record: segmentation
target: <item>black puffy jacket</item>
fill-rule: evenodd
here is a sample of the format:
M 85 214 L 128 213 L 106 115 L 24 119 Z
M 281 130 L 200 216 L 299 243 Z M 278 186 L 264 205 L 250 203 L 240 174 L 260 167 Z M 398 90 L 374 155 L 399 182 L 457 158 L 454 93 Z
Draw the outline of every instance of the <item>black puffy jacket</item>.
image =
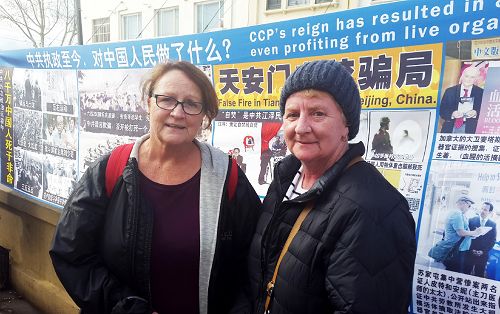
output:
M 266 295 L 265 287 L 272 277 L 278 257 L 292 227 L 306 202 L 314 199 L 314 206 L 295 237 L 282 261 L 275 285 L 270 309 L 273 314 L 371 313 L 376 314 L 406 313 L 411 297 L 412 280 L 416 250 L 415 225 L 406 200 L 373 166 L 362 161 L 345 168 L 352 159 L 365 153 L 363 143 L 351 145 L 349 151 L 321 177 L 309 191 L 290 201 L 281 202 L 300 165 L 300 161 L 290 154 L 275 167 L 274 178 L 263 204 L 263 210 L 251 247 L 249 262 L 250 286 L 247 309 L 243 310 L 244 304 L 239 304 L 239 312 L 262 314 Z
M 150 261 L 153 213 L 140 193 L 137 185 L 138 167 L 136 158 L 131 158 L 115 186 L 111 200 L 105 194 L 105 171 L 109 155 L 92 165 L 86 172 L 69 198 L 59 221 L 50 253 L 56 273 L 71 297 L 84 313 L 151 313 L 150 298 Z M 205 313 L 214 314 L 227 313 L 234 302 L 247 267 L 248 250 L 260 211 L 260 200 L 242 171 L 238 167 L 238 183 L 233 201 L 228 201 L 226 194 L 229 175 L 228 170 L 224 186 L 219 188 L 223 193 L 218 218 L 218 225 L 213 260 L 209 274 L 208 297 L 208 309 Z M 182 283 L 171 282 L 170 284 L 182 287 Z M 205 195 L 205 197 L 222 197 L 215 195 Z M 202 163 L 210 163 L 211 157 Z M 227 154 L 224 160 L 228 160 Z

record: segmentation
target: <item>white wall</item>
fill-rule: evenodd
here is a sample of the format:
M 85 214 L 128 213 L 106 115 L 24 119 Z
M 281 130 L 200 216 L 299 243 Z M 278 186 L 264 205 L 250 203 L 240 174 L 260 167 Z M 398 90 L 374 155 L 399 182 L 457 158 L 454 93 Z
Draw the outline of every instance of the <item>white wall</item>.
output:
M 91 43 L 92 27 L 92 20 L 97 18 L 110 17 L 110 41 L 120 41 L 120 15 L 142 12 L 142 26 L 145 30 L 140 38 L 151 38 L 155 36 L 155 22 L 153 16 L 156 9 L 173 7 L 179 7 L 179 35 L 193 34 L 196 30 L 195 20 L 196 16 L 196 4 L 213 0 L 125 0 L 121 1 L 89 0 L 81 1 L 83 35 L 84 43 Z M 373 3 L 397 1 L 400 0 L 361 0 L 335 0 L 331 3 L 315 4 L 291 7 L 286 7 L 287 0 L 282 0 L 282 9 L 266 11 L 267 0 L 224 0 L 223 26 L 225 29 L 236 28 L 285 20 L 349 9 L 369 5 Z
M 203 0 L 147 0 L 143 1 L 131 0 L 124 0 L 120 2 L 114 1 L 92 0 L 86 0 L 81 2 L 83 37 L 84 43 L 92 43 L 92 20 L 99 18 L 110 17 L 110 41 L 120 41 L 120 18 L 122 15 L 142 12 L 142 27 L 145 28 L 141 38 L 151 38 L 155 36 L 155 22 L 153 17 L 155 10 L 161 8 L 177 7 L 179 8 L 179 34 L 182 35 L 195 33 L 196 27 L 195 21 L 196 13 L 196 4 L 211 1 Z M 224 28 L 231 28 L 248 26 L 251 19 L 249 11 L 250 3 L 256 0 L 226 0 L 224 3 L 224 13 L 223 24 Z

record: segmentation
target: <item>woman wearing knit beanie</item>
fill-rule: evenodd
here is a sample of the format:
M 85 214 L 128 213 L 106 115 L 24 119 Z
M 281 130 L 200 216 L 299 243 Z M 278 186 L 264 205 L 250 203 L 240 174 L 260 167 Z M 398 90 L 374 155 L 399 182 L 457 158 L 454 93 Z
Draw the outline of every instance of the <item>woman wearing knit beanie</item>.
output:
M 280 106 L 286 143 L 291 153 L 275 166 L 274 177 L 263 205 L 263 210 L 251 247 L 249 262 L 250 281 L 247 294 L 233 309 L 234 313 L 312 314 L 331 313 L 366 313 L 375 314 L 406 313 L 411 297 L 413 269 L 416 250 L 415 225 L 406 200 L 374 167 L 360 158 L 366 152 L 363 143 L 349 144 L 358 132 L 361 106 L 359 91 L 351 75 L 340 63 L 329 60 L 308 62 L 299 67 L 286 81 L 281 93 Z

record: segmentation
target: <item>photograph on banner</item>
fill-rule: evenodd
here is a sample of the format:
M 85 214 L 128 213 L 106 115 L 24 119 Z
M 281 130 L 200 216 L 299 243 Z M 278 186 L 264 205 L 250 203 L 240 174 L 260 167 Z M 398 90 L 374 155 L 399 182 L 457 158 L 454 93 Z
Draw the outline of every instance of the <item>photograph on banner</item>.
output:
M 14 150 L 15 164 L 15 180 L 14 185 L 17 190 L 24 192 L 38 198 L 41 197 L 42 187 L 42 168 L 43 156 L 39 153 L 15 147 Z
M 43 113 L 43 129 L 44 149 L 44 153 L 47 153 L 72 159 L 76 159 L 76 153 L 78 142 L 78 133 L 76 117 L 72 116 L 67 116 L 59 114 L 53 114 Z M 65 152 L 62 156 L 60 153 L 60 149 L 58 153 L 54 148 L 73 151 L 71 152 Z
M 439 109 L 440 120 L 438 129 L 440 133 L 467 134 L 475 134 L 480 115 L 483 98 L 484 87 L 487 80 L 487 74 L 489 65 L 488 61 L 462 61 L 458 59 L 447 58 L 445 65 L 444 75 L 448 80 L 443 82 L 442 94 Z
M 94 161 L 103 156 L 109 153 L 116 147 L 123 144 L 135 142 L 136 138 L 124 136 L 120 136 L 109 134 L 84 133 L 80 140 L 79 159 L 79 171 L 78 178 L 80 178 L 87 169 Z
M 366 159 L 371 160 L 422 163 L 428 156 L 432 139 L 434 122 L 433 114 L 433 110 L 373 110 L 368 112 L 369 123 L 368 136 L 368 140 L 366 143 Z
M 208 126 L 208 120 L 205 116 L 203 122 L 203 123 L 196 136 L 196 139 L 202 142 L 205 142 L 209 144 L 212 144 L 212 132 L 214 121 L 212 121 L 212 125 Z M 212 83 L 213 84 L 212 66 L 210 65 L 196 65 L 209 79 Z
M 42 199 L 54 203 L 58 205 L 63 206 L 72 191 L 76 185 L 78 179 L 77 174 L 77 165 L 76 160 L 74 160 L 56 156 L 51 156 L 46 153 L 43 157 L 43 192 Z
M 266 186 L 266 189 L 273 179 L 274 172 L 274 167 L 278 161 L 284 158 L 287 153 L 287 147 L 285 141 L 282 123 L 278 122 L 270 122 L 266 123 L 262 123 L 261 132 L 261 144 L 260 167 L 258 178 L 258 182 L 259 186 Z
M 267 186 L 259 186 L 258 179 L 260 166 L 261 148 L 261 136 L 262 124 L 257 122 L 241 122 L 219 121 L 214 121 L 213 136 L 213 146 L 220 149 L 236 160 L 241 169 L 245 172 L 247 177 L 254 188 L 259 195 L 264 195 L 267 191 Z
M 433 159 L 444 160 L 456 160 L 490 162 L 495 163 L 500 161 L 500 151 L 498 145 L 500 141 L 500 101 L 498 89 L 500 82 L 498 78 L 499 66 L 498 55 L 496 60 L 491 56 L 487 59 L 484 54 L 491 48 L 476 44 L 476 40 L 468 40 L 457 42 L 448 42 L 447 47 L 447 57 L 445 65 L 445 74 L 443 78 L 443 89 L 439 111 L 438 133 L 434 146 Z M 458 112 L 464 108 L 468 110 L 466 115 Z M 496 40 L 491 39 L 487 40 L 477 40 L 482 43 Z
M 13 129 L 14 147 L 18 147 L 40 153 L 42 152 L 42 112 L 38 111 L 20 108 L 16 108 L 13 112 Z
M 328 55 L 316 57 L 234 64 L 214 65 L 214 79 L 216 91 L 219 98 L 219 108 L 225 110 L 278 110 L 280 93 L 286 79 L 297 67 L 305 62 L 320 59 L 333 59 L 342 63 L 352 74 L 359 85 L 363 108 L 433 108 L 437 106 L 437 96 L 440 77 L 442 44 L 437 44 L 393 48 L 350 53 L 338 55 Z
M 500 221 L 500 192 L 500 172 L 497 165 L 477 162 L 442 161 L 433 161 L 429 172 L 426 192 L 419 231 L 419 237 L 416 263 L 431 268 L 436 268 L 500 281 L 500 235 L 495 224 Z
M 42 102 L 42 109 L 44 112 L 48 112 L 64 114 L 76 116 L 78 107 L 77 100 L 78 95 L 77 86 L 77 71 L 70 70 L 72 71 L 53 70 L 49 71 L 46 71 L 46 76 L 44 84 L 44 92 Z
M 489 63 L 487 79 L 485 84 L 484 89 L 480 113 L 476 131 L 477 134 L 489 134 L 500 135 L 500 61 L 490 61 Z
M 212 144 L 212 131 L 214 127 L 215 121 L 212 121 L 210 126 L 209 127 L 205 127 L 205 125 L 206 121 L 199 130 L 195 138 L 201 142 L 204 142 L 210 144 Z
M 61 70 L 23 69 L 15 68 L 13 75 L 13 83 L 14 107 L 22 108 L 40 111 L 45 111 L 75 115 L 77 102 L 77 87 L 76 72 L 73 70 Z
M 141 99 L 140 85 L 142 77 L 146 73 L 148 69 L 131 69 L 123 70 L 94 70 L 78 71 L 80 108 L 80 125 L 82 130 L 86 132 L 121 135 L 135 137 L 141 136 L 147 132 L 149 125 L 147 121 L 147 106 Z
M 46 79 L 47 71 L 41 70 L 27 69 L 15 68 L 12 76 L 13 98 L 14 107 L 29 109 L 38 111 L 42 110 L 42 94 L 46 92 L 47 88 L 46 83 Z
M 369 125 L 368 121 L 369 111 L 367 110 L 361 110 L 360 116 L 359 129 L 358 133 L 357 134 L 353 139 L 348 142 L 350 143 L 354 143 L 363 142 L 365 146 L 365 150 L 368 142 L 368 136 L 369 130 L 368 132 Z

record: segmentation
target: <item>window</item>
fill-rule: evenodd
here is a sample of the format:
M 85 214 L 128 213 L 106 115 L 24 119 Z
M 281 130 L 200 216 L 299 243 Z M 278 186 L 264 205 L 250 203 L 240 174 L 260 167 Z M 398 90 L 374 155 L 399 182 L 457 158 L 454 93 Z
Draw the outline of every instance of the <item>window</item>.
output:
M 110 41 L 110 19 L 108 18 L 98 18 L 100 19 L 96 19 L 92 20 L 92 42 L 96 43 L 101 42 L 106 42 Z
M 141 13 L 134 13 L 136 14 L 122 15 L 122 18 L 121 39 L 125 40 L 128 39 L 137 39 L 142 28 Z
M 293 6 L 309 4 L 309 0 L 288 0 L 288 5 L 289 7 Z
M 286 8 L 297 6 L 308 5 L 320 4 L 327 3 L 338 4 L 338 0 L 287 0 L 286 3 Z M 266 3 L 266 10 L 270 10 L 281 9 L 282 7 L 281 0 L 267 0 Z
M 218 28 L 220 28 L 223 16 L 223 9 L 224 1 L 216 1 L 214 2 L 210 2 L 200 3 L 196 5 L 196 14 L 197 24 L 196 28 L 198 33 L 209 31 Z
M 397 2 L 401 0 L 369 0 L 367 1 L 362 1 L 362 2 L 366 7 L 366 5 L 375 4 L 384 4 L 386 3 Z
M 157 10 L 156 19 L 156 36 L 164 36 L 177 35 L 179 32 L 179 11 L 177 7 L 173 8 L 169 8 Z
M 280 9 L 281 7 L 281 0 L 267 0 L 267 4 L 266 8 L 267 10 Z

